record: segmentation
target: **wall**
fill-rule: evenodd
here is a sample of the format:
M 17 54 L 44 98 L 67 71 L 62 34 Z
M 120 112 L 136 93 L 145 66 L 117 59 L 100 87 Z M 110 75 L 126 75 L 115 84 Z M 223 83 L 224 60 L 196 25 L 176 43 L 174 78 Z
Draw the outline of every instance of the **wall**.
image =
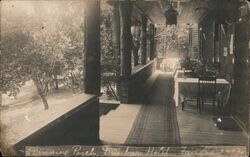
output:
M 204 62 L 212 61 L 214 56 L 214 23 L 214 18 L 211 16 L 206 16 L 208 17 L 204 18 L 200 25 L 202 27 L 202 31 L 200 31 L 202 40 L 202 44 L 201 48 L 200 53 L 202 53 L 201 58 Z
M 75 109 L 53 121 L 49 123 L 45 126 L 14 145 L 14 147 L 19 155 L 23 155 L 25 146 L 41 146 L 64 145 L 95 145 L 99 143 L 99 101 L 96 97 L 84 103 Z
M 223 10 L 224 17 L 217 18 L 218 12 L 213 15 L 207 17 L 199 24 L 202 28 L 202 33 L 206 34 L 207 39 L 202 38 L 201 58 L 206 62 L 214 57 L 216 62 L 219 62 L 218 66 L 219 70 L 219 77 L 224 78 L 229 82 L 232 86 L 229 102 L 226 109 L 224 109 L 228 111 L 228 114 L 232 114 L 240 120 L 245 127 L 249 126 L 249 75 L 249 37 L 250 39 L 249 30 L 250 27 L 249 22 L 249 11 L 247 19 L 242 18 L 240 22 L 239 18 L 240 13 L 238 8 L 240 7 L 240 3 L 236 1 L 234 5 L 234 3 L 227 4 L 224 8 L 219 8 Z M 233 12 L 234 18 L 231 12 Z
M 129 85 L 128 83 L 129 88 L 129 92 L 128 101 L 130 103 L 142 103 L 147 102 L 146 98 L 147 96 L 146 83 L 147 81 L 154 72 L 156 68 L 156 59 L 150 62 L 146 65 L 133 74 L 131 76 L 129 80 Z

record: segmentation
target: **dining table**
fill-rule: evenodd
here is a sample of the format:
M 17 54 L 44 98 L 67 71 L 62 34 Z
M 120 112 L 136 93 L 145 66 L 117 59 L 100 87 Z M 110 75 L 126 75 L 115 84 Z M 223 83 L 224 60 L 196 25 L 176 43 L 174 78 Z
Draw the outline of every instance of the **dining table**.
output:
M 184 72 L 180 70 L 178 70 L 175 74 L 174 78 L 175 82 L 175 88 L 174 97 L 176 105 L 177 106 L 179 105 L 186 100 L 187 97 L 190 97 L 197 96 L 199 89 L 199 78 L 195 78 L 185 77 L 183 74 Z M 231 88 L 231 84 L 226 80 L 222 78 L 217 78 L 216 81 L 216 101 L 218 101 L 219 100 L 222 105 L 222 106 L 226 107 L 225 106 L 228 102 L 230 94 Z

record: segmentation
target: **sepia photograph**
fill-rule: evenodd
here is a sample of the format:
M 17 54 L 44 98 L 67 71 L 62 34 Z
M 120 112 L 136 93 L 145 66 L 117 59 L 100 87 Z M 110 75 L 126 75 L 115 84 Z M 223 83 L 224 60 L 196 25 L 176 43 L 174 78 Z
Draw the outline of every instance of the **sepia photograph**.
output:
M 250 116 L 249 112 L 250 84 L 250 3 L 246 0 L 0 0 L 0 8 L 0 148 L 1 156 L 63 156 L 114 157 L 246 157 L 250 154 L 249 124 Z

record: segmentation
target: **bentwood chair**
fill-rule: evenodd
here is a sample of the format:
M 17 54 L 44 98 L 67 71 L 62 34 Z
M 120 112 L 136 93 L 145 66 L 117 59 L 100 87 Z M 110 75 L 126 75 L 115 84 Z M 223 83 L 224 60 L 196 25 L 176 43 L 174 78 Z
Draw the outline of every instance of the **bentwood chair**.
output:
M 216 77 L 214 76 L 208 75 L 210 76 L 206 75 L 204 76 L 200 76 L 199 78 L 198 85 L 197 102 L 197 107 L 200 113 L 201 113 L 204 108 L 205 103 L 207 104 L 211 104 L 212 102 L 213 110 L 215 106 L 216 92 Z

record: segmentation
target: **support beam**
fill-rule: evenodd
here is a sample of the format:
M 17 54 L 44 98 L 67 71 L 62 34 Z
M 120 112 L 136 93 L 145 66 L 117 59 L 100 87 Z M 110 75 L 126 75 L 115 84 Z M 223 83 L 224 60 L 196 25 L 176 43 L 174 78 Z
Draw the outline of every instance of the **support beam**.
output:
M 131 27 L 131 22 L 132 6 L 132 2 L 129 0 L 127 1 L 121 1 L 119 6 L 120 12 L 120 23 L 121 29 L 120 34 L 121 48 L 120 46 L 121 52 L 121 75 L 127 77 L 129 77 L 131 74 L 131 52 L 132 48 L 131 46 L 132 42 Z
M 85 93 L 90 94 L 99 94 L 100 92 L 100 1 L 98 0 L 92 0 L 90 1 L 86 1 L 85 4 L 85 49 L 84 63 L 85 73 L 84 77 Z
M 146 33 L 147 25 L 147 18 L 143 15 L 141 15 L 142 25 L 142 31 L 141 38 L 142 36 L 141 45 L 141 64 L 145 65 L 147 60 L 146 48 L 147 38 L 147 31 Z
M 155 47 L 154 49 L 155 45 L 154 38 L 155 32 L 155 28 L 153 24 L 150 24 L 150 60 L 153 60 L 155 57 Z
M 199 60 L 202 60 L 203 46 L 203 27 L 200 23 L 198 26 L 199 32 L 198 31 L 199 37 L 198 35 L 199 39 L 198 38 L 199 41 Z
M 84 67 L 84 77 L 85 93 L 99 95 L 100 91 L 100 83 L 101 79 L 100 70 L 100 0 L 88 0 L 90 1 L 85 1 L 84 16 L 85 14 L 85 44 Z M 88 112 L 87 123 L 90 125 L 85 126 L 86 133 L 84 134 L 88 134 L 88 139 L 83 139 L 84 142 L 81 144 L 98 144 L 100 143 L 99 136 L 99 99 L 96 100 L 96 101 L 92 103 L 90 107 L 88 108 Z
M 189 59 L 192 53 L 192 29 L 191 25 L 188 29 L 189 37 L 189 43 L 188 48 L 188 52 L 185 57 L 189 57 Z
M 121 103 L 128 103 L 128 99 L 129 91 L 128 87 L 129 85 L 129 78 L 131 74 L 131 56 L 132 44 L 131 25 L 132 8 L 133 6 L 132 2 L 129 0 L 125 0 L 127 1 L 120 1 L 119 7 L 120 11 L 120 40 L 121 64 L 121 74 L 120 72 L 121 78 L 121 95 L 120 99 Z
M 162 13 L 166 12 L 165 11 L 165 6 L 164 8 L 161 0 L 157 0 L 158 4 L 161 9 Z
M 115 57 L 116 59 L 117 57 L 117 62 L 116 64 L 118 65 L 116 70 L 116 74 L 117 78 L 119 78 L 120 74 L 120 24 L 119 1 L 116 1 L 112 0 L 114 1 L 109 1 L 109 2 L 113 7 L 112 21 L 111 25 L 112 29 L 112 44 Z M 116 86 L 117 87 L 116 90 L 118 97 L 120 97 L 120 80 L 121 79 L 117 79 Z
M 154 25 L 154 37 L 153 35 L 154 41 L 154 58 L 157 58 L 158 56 L 157 43 L 157 39 L 155 38 L 157 30 L 157 29 Z
M 233 104 L 232 109 L 235 115 L 239 117 L 240 118 L 242 122 L 244 122 L 246 126 L 249 126 L 249 60 L 248 62 L 249 56 L 249 21 L 244 21 L 235 25 L 235 38 L 234 57 L 235 59 L 233 76 L 234 82 L 232 86 L 232 96 Z
M 146 10 L 145 10 L 143 6 L 143 2 L 140 0 L 134 0 L 133 3 L 135 7 L 134 8 L 139 14 L 143 14 L 151 23 L 153 21 L 149 15 L 148 17 L 148 14 Z M 164 12 L 165 11 L 161 12 L 164 13 Z

